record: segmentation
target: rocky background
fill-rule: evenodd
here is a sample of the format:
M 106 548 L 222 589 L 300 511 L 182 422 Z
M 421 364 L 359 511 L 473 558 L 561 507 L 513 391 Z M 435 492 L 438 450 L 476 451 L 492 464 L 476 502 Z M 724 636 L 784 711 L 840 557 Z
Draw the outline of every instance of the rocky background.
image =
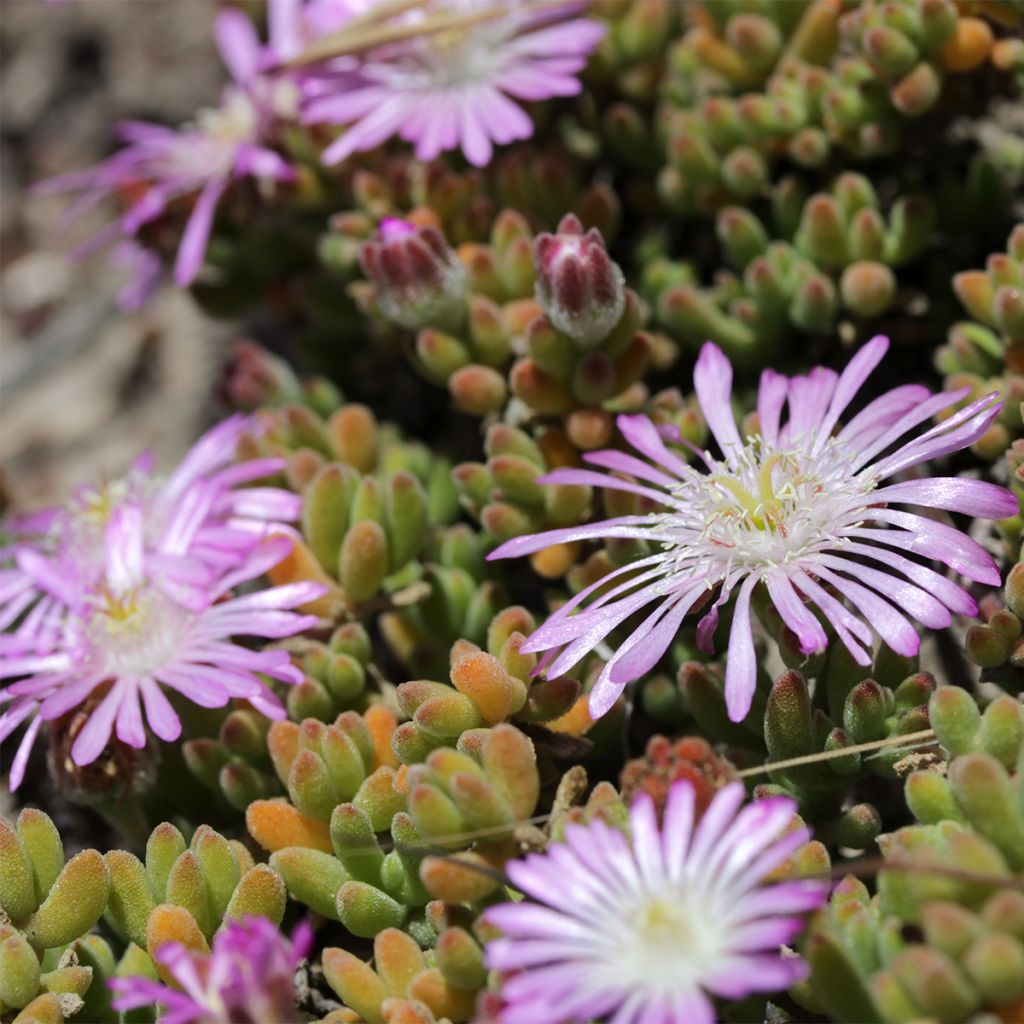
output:
M 168 286 L 139 313 L 124 316 L 114 303 L 120 280 L 103 253 L 75 263 L 67 254 L 106 222 L 114 211 L 106 206 L 81 219 L 65 237 L 58 237 L 58 222 L 67 202 L 64 196 L 33 196 L 31 183 L 93 164 L 114 150 L 113 124 L 128 117 L 178 123 L 218 95 L 224 75 L 212 43 L 213 0 L 0 0 L 0 407 L 0 453 L 4 504 L 25 508 L 58 499 L 81 480 L 121 469 L 141 447 L 154 448 L 162 464 L 171 465 L 216 412 L 217 367 L 231 330 L 203 318 L 189 298 Z

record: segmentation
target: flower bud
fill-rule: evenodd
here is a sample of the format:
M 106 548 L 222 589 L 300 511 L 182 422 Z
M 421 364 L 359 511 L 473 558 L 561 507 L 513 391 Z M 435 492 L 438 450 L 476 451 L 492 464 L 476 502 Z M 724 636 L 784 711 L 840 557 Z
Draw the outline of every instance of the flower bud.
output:
M 584 348 L 592 348 L 611 332 L 621 316 L 625 305 L 625 287 L 623 272 L 610 258 L 600 233 L 594 228 L 584 234 L 579 219 L 568 214 L 559 225 L 557 234 L 541 233 L 534 242 L 534 260 L 537 273 L 536 298 L 553 324 Z
M 403 327 L 414 329 L 429 326 L 450 330 L 458 328 L 465 317 L 466 270 L 439 230 L 429 226 L 416 227 L 397 218 L 386 218 L 381 223 L 378 239 L 364 243 L 360 251 L 360 261 L 363 271 L 375 285 L 378 308 L 387 319 Z

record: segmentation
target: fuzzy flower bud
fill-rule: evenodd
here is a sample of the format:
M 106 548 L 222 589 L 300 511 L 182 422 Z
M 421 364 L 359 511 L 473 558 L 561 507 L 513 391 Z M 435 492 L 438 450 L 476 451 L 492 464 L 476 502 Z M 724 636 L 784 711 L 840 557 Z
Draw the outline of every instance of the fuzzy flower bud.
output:
M 360 251 L 360 266 L 376 287 L 376 299 L 381 312 L 389 320 L 403 327 L 414 329 L 429 327 L 452 331 L 460 326 L 465 315 L 466 277 L 465 269 L 438 229 L 430 226 L 417 227 L 398 218 L 385 218 L 380 225 L 379 238 L 365 242 Z
M 584 234 L 580 221 L 571 213 L 561 220 L 556 234 L 543 233 L 534 242 L 534 260 L 537 274 L 536 297 L 552 324 L 575 340 L 581 348 L 593 348 L 618 324 L 625 305 L 625 285 L 622 270 L 610 259 L 601 234 L 594 228 Z

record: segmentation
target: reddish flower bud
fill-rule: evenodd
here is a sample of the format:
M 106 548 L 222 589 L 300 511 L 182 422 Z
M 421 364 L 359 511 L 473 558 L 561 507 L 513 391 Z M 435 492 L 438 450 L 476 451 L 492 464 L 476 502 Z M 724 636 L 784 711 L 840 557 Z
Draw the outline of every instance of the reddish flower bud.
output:
M 537 273 L 536 297 L 553 326 L 574 339 L 581 348 L 592 348 L 611 332 L 621 317 L 625 304 L 624 276 L 619 266 L 610 259 L 603 238 L 595 228 L 584 234 L 579 219 L 568 214 L 560 223 L 556 234 L 541 233 L 534 242 L 534 260 Z
M 460 327 L 465 316 L 466 270 L 439 230 L 431 226 L 418 227 L 396 218 L 385 218 L 380 225 L 379 238 L 365 242 L 360 251 L 360 263 L 365 274 L 374 283 L 378 307 L 386 318 L 403 327 L 414 329 L 429 327 L 450 330 Z
M 699 737 L 685 737 L 672 741 L 661 735 L 655 735 L 648 741 L 643 757 L 629 760 L 621 773 L 620 780 L 624 801 L 630 802 L 637 793 L 644 792 L 651 796 L 659 816 L 663 813 L 671 785 L 682 778 L 688 780 L 694 788 L 697 814 L 701 816 L 710 804 L 717 790 L 735 778 L 735 771 L 730 762 L 718 755 L 706 741 Z

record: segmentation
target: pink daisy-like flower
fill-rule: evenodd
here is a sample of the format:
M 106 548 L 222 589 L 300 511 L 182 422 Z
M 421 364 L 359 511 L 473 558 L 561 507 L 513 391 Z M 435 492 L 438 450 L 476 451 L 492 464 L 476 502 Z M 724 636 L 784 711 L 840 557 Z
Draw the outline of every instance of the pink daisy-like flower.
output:
M 155 959 L 176 979 L 176 988 L 143 976 L 112 977 L 108 983 L 115 995 L 112 1006 L 120 1012 L 160 1004 L 163 1008 L 161 1024 L 290 1024 L 299 1019 L 294 983 L 295 970 L 312 946 L 312 929 L 304 921 L 288 940 L 271 922 L 258 916 L 228 921 L 214 939 L 211 953 L 199 953 L 175 942 L 164 943 L 156 952 Z
M 491 160 L 494 147 L 532 136 L 534 125 L 519 103 L 577 94 L 581 87 L 577 77 L 605 32 L 601 22 L 575 16 L 582 7 L 577 3 L 535 5 L 505 0 L 431 0 L 399 17 L 410 22 L 450 18 L 451 26 L 378 47 L 358 60 L 347 58 L 329 62 L 312 72 L 304 87 L 308 100 L 303 117 L 309 122 L 347 125 L 345 132 L 323 153 L 325 163 L 336 164 L 355 152 L 373 149 L 395 135 L 415 145 L 415 157 L 428 162 L 443 152 L 458 148 L 473 165 L 486 166 Z
M 909 439 L 902 439 L 963 399 L 969 389 L 932 395 L 922 386 L 904 385 L 881 395 L 838 430 L 840 418 L 887 349 L 889 340 L 877 336 L 857 353 L 840 376 L 822 366 L 792 379 L 767 369 L 762 375 L 757 407 L 760 434 L 741 438 L 731 409 L 731 364 L 713 343 L 703 346 L 694 374 L 696 395 L 721 457 L 698 451 L 702 472 L 669 450 L 658 430 L 646 416 L 619 416 L 620 432 L 641 457 L 614 450 L 586 453 L 584 459 L 613 473 L 563 468 L 541 478 L 541 482 L 591 485 L 630 492 L 657 504 L 661 510 L 512 539 L 492 552 L 490 559 L 527 555 L 556 543 L 593 538 L 633 538 L 647 541 L 659 551 L 610 573 L 572 598 L 530 637 L 523 651 L 546 652 L 543 663 L 550 676 L 565 674 L 633 613 L 655 606 L 608 660 L 589 696 L 591 716 L 604 715 L 627 684 L 651 670 L 667 649 L 686 615 L 717 596 L 696 627 L 699 644 L 709 653 L 721 605 L 735 598 L 726 662 L 725 693 L 730 719 L 740 721 L 750 709 L 757 679 L 750 602 L 759 583 L 807 655 L 824 650 L 829 640 L 813 604 L 860 665 L 869 665 L 874 633 L 901 655 L 916 655 L 920 641 L 914 621 L 934 629 L 950 626 L 952 613 L 975 616 L 978 606 L 965 590 L 921 561 L 936 559 L 972 581 L 998 586 L 1001 577 L 992 556 L 966 534 L 934 518 L 892 507 L 906 504 L 993 519 L 1016 515 L 1018 501 L 1006 488 L 976 479 L 932 477 L 885 483 L 889 477 L 968 446 L 985 432 L 1003 405 L 997 393 L 987 395 Z M 595 591 L 601 592 L 585 609 L 573 615 Z
M 786 988 L 807 974 L 803 960 L 783 949 L 802 929 L 801 915 L 822 905 L 828 889 L 822 882 L 804 879 L 764 885 L 764 879 L 810 838 L 806 828 L 783 832 L 793 819 L 796 804 L 786 797 L 774 797 L 742 806 L 745 794 L 740 782 L 720 789 L 695 828 L 695 793 L 689 781 L 679 780 L 671 787 L 660 834 L 651 797 L 641 793 L 630 809 L 631 839 L 602 821 L 566 827 L 566 842 L 505 866 L 512 883 L 530 899 L 489 909 L 484 916 L 504 934 L 488 944 L 484 955 L 489 968 L 508 973 L 502 983 L 502 1024 L 574 1024 L 610 1017 L 618 1024 L 702 1024 L 716 1020 L 709 995 L 732 999 Z
M 75 740 L 71 753 L 75 764 L 86 765 L 97 759 L 115 730 L 120 741 L 139 749 L 147 743 L 142 711 L 153 733 L 167 742 L 181 735 L 180 719 L 163 692 L 167 687 L 202 707 L 222 707 L 232 698 L 246 699 L 268 717 L 283 718 L 284 709 L 256 673 L 294 684 L 304 678 L 283 649 L 255 651 L 232 641 L 238 635 L 280 640 L 315 625 L 318 618 L 290 611 L 324 593 L 321 584 L 295 583 L 230 598 L 232 588 L 258 578 L 289 553 L 292 541 L 285 536 L 271 537 L 259 545 L 236 567 L 206 586 L 202 607 L 180 601 L 180 595 L 146 559 L 141 509 L 131 506 L 117 511 L 105 529 L 104 572 L 90 582 L 57 574 L 44 580 L 46 593 L 68 610 L 63 625 L 50 650 L 10 656 L 0 666 L 0 678 L 16 678 L 3 695 L 15 700 L 6 714 L 0 739 L 37 709 L 42 721 L 55 719 L 75 708 L 99 688 L 104 695 Z
M 194 122 L 177 129 L 143 122 L 126 122 L 118 128 L 124 147 L 100 165 L 38 183 L 37 193 L 79 192 L 63 219 L 66 226 L 111 194 L 139 194 L 121 218 L 82 245 L 76 253 L 81 257 L 121 238 L 133 239 L 143 227 L 161 216 L 175 200 L 196 196 L 179 246 L 174 269 L 175 283 L 184 288 L 193 282 L 202 265 L 219 201 L 234 179 L 251 177 L 263 182 L 292 181 L 295 171 L 269 144 L 279 120 L 298 116 L 299 89 L 288 77 L 263 74 L 266 55 L 251 21 L 240 12 L 227 9 L 219 14 L 214 30 L 220 53 L 234 80 L 223 93 L 219 107 L 199 111 Z M 137 250 L 115 250 L 115 261 L 124 261 L 127 252 L 135 278 L 121 299 L 131 309 L 154 288 L 154 261 L 143 261 Z
M 320 587 L 278 588 L 231 601 L 228 591 L 261 575 L 290 551 L 289 523 L 299 517 L 300 498 L 275 487 L 241 486 L 281 469 L 281 459 L 262 459 L 231 466 L 238 439 L 250 421 L 236 415 L 203 435 L 168 480 L 154 478 L 151 458 L 145 455 L 123 476 L 101 485 L 80 488 L 66 508 L 45 510 L 10 524 L 14 540 L 1 554 L 10 564 L 0 570 L 0 629 L 0 679 L 17 679 L 0 692 L 0 743 L 24 722 L 30 722 L 11 766 L 11 789 L 21 783 L 28 755 L 43 722 L 77 706 L 96 688 L 111 684 L 92 739 L 75 749 L 82 765 L 101 733 L 105 743 L 116 717 L 119 737 L 139 747 L 145 742 L 137 716 L 141 692 L 154 731 L 163 738 L 176 738 L 180 728 L 156 682 L 173 687 L 198 704 L 221 706 L 231 697 L 247 697 L 268 714 L 280 715 L 279 704 L 252 673 L 262 671 L 290 683 L 301 678 L 282 651 L 255 653 L 227 642 L 230 635 L 286 636 L 316 620 L 284 611 L 319 596 Z
M 0 630 L 14 629 L 0 637 L 0 653 L 15 650 L 47 651 L 58 638 L 66 610 L 50 581 L 61 578 L 74 579 L 84 586 L 94 586 L 105 567 L 104 542 L 106 528 L 118 510 L 135 506 L 141 510 L 147 563 L 162 574 L 165 586 L 176 586 L 178 599 L 187 602 L 193 590 L 200 606 L 206 598 L 204 588 L 215 580 L 218 573 L 238 567 L 258 540 L 271 533 L 287 532 L 301 512 L 301 498 L 280 488 L 245 485 L 278 472 L 285 465 L 281 458 L 263 458 L 233 465 L 237 442 L 251 426 L 250 418 L 238 414 L 219 423 L 200 438 L 171 475 L 163 480 L 154 474 L 152 453 L 142 454 L 127 473 L 103 483 L 78 487 L 66 507 L 46 509 L 3 525 L 13 539 L 0 553 L 0 562 L 12 563 L 0 569 Z

